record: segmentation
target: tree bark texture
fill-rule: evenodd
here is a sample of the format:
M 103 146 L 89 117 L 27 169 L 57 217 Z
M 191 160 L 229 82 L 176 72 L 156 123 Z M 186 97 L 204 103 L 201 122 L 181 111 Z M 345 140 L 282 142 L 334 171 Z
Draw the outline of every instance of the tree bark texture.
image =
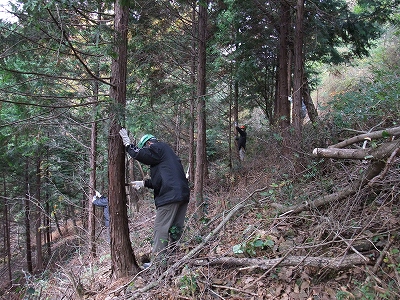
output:
M 195 157 L 194 153 L 195 147 L 195 131 L 194 133 L 195 125 L 195 106 L 196 92 L 195 88 L 196 84 L 196 40 L 198 26 L 196 16 L 196 5 L 194 1 L 192 4 L 192 12 L 191 16 L 192 26 L 191 54 L 190 69 L 191 69 L 190 82 L 193 88 L 191 95 L 190 104 L 190 109 L 189 132 L 189 155 L 188 159 L 189 167 L 189 181 L 193 182 L 195 175 Z
M 306 76 L 304 76 L 303 79 L 303 91 L 302 89 L 303 95 L 303 100 L 306 107 L 308 116 L 311 122 L 316 122 L 318 118 L 318 112 L 316 108 L 311 97 L 311 95 L 308 80 Z
M 195 179 L 194 188 L 194 197 L 196 202 L 196 206 L 199 207 L 197 218 L 200 219 L 203 217 L 203 185 L 207 167 L 206 158 L 206 117 L 205 113 L 206 99 L 205 101 L 206 93 L 206 46 L 207 24 L 207 15 L 208 1 L 199 4 L 199 24 L 198 67 L 197 74 L 198 78 L 197 87 L 198 102 L 197 107 L 197 130 L 196 161 Z
M 282 129 L 287 128 L 290 124 L 290 106 L 288 96 L 288 86 L 287 82 L 289 74 L 288 73 L 288 44 L 290 20 L 290 7 L 287 1 L 282 0 L 280 3 L 280 16 L 279 39 L 278 62 L 278 86 L 276 98 L 275 120 Z
M 293 96 L 292 121 L 296 138 L 294 139 L 300 140 L 301 136 L 302 126 L 301 107 L 302 108 L 303 71 L 304 67 L 303 50 L 303 34 L 304 4 L 304 0 L 297 0 L 297 5 L 295 33 L 294 54 L 295 58 L 294 69 Z
M 119 110 L 125 108 L 126 104 L 126 85 L 127 63 L 127 31 L 129 7 L 121 5 L 121 1 L 116 0 L 114 6 L 115 15 L 114 19 L 115 41 L 117 57 L 112 62 L 111 70 L 112 84 L 110 92 L 110 96 L 114 103 L 114 111 L 111 111 L 108 147 L 108 151 L 109 161 L 108 165 L 109 185 L 110 234 L 111 242 L 111 264 L 112 275 L 114 279 L 121 278 L 133 273 L 137 273 L 140 270 L 136 263 L 130 240 L 127 213 L 125 183 L 125 153 L 123 144 L 119 135 L 120 126 L 118 120 L 121 116 L 117 115 Z

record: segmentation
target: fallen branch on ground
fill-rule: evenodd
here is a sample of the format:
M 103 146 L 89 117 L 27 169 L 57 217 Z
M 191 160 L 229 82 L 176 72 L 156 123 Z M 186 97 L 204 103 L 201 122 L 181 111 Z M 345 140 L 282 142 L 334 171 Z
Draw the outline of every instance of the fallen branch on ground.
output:
M 376 148 L 355 149 L 327 148 L 315 148 L 312 154 L 316 157 L 326 158 L 349 159 L 357 159 L 362 160 L 366 159 L 371 160 L 378 160 L 388 156 L 392 152 L 399 148 L 399 139 L 394 141 L 385 143 Z
M 359 179 L 349 184 L 349 186 L 343 189 L 338 192 L 323 196 L 311 202 L 306 202 L 288 207 L 285 207 L 280 204 L 276 203 L 271 204 L 271 206 L 281 211 L 283 215 L 291 213 L 298 213 L 311 208 L 317 208 L 334 201 L 339 201 L 358 192 L 364 186 L 369 183 L 372 187 L 373 182 L 385 175 L 381 173 L 387 171 L 393 158 L 400 153 L 400 140 L 393 140 L 389 142 L 385 142 L 377 147 L 372 147 L 365 149 L 342 149 L 342 147 L 363 141 L 367 138 L 370 140 L 380 138 L 396 137 L 400 135 L 400 126 L 379 131 L 372 132 L 356 136 L 326 148 L 315 148 L 313 151 L 313 156 L 317 157 L 345 159 L 358 159 L 362 160 L 366 159 L 370 160 L 371 164 Z
M 281 211 L 283 215 L 290 213 L 298 213 L 311 208 L 317 208 L 325 205 L 329 203 L 334 201 L 338 201 L 343 199 L 358 192 L 360 188 L 367 184 L 370 180 L 379 174 L 385 165 L 382 161 L 377 161 L 372 163 L 369 168 L 365 171 L 364 175 L 358 180 L 353 182 L 346 188 L 338 192 L 323 196 L 311 202 L 306 202 L 301 204 L 288 207 L 284 207 L 279 204 L 270 204 L 274 207 Z
M 244 258 L 226 257 L 201 259 L 190 262 L 194 265 L 202 266 L 203 265 L 208 265 L 212 266 L 217 265 L 222 265 L 232 267 L 251 267 L 263 270 L 267 270 L 273 266 L 277 267 L 298 266 L 308 266 L 320 268 L 329 268 L 335 270 L 350 268 L 356 265 L 363 265 L 368 262 L 357 254 L 352 254 L 342 257 L 331 258 L 325 257 L 295 256 L 289 256 L 282 260 L 281 258 L 270 259 L 254 258 Z
M 400 127 L 396 127 L 392 128 L 389 128 L 384 130 L 376 131 L 371 132 L 355 136 L 349 139 L 347 139 L 341 142 L 334 145 L 329 146 L 328 148 L 342 148 L 350 145 L 355 143 L 364 141 L 366 139 L 374 139 L 383 138 L 388 135 L 396 137 L 396 136 L 400 136 Z

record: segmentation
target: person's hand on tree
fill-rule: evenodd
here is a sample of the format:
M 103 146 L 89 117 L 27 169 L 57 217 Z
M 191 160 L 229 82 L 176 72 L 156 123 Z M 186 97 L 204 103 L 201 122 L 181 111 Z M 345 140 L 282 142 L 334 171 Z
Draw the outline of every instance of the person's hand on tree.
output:
M 130 138 L 129 138 L 127 130 L 124 128 L 122 128 L 119 132 L 120 135 L 123 141 L 124 146 L 127 146 L 131 144 Z

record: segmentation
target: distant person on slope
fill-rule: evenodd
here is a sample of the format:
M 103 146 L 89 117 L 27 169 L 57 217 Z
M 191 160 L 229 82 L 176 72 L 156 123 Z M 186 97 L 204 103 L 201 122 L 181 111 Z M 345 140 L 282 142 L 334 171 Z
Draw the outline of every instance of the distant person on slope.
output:
M 154 242 L 152 251 L 154 258 L 159 254 L 164 255 L 169 242 L 174 243 L 179 240 L 182 234 L 186 212 L 190 196 L 190 191 L 188 182 L 183 167 L 179 158 L 168 144 L 158 141 L 153 135 L 149 134 L 144 135 L 140 140 L 137 146 L 132 144 L 127 133 L 126 129 L 122 128 L 119 132 L 121 136 L 126 149 L 130 156 L 142 163 L 150 166 L 150 178 L 142 181 L 135 181 L 130 183 L 137 189 L 144 187 L 150 188 L 154 190 L 154 198 L 156 209 L 156 216 L 154 226 Z
M 97 191 L 95 191 L 95 195 L 94 195 L 92 200 L 92 204 L 99 207 L 103 207 L 103 211 L 104 225 L 106 227 L 107 231 L 107 240 L 109 240 L 109 227 L 110 221 L 109 208 L 108 198 L 106 196 L 102 195 Z
M 244 125 L 238 126 L 238 125 L 235 121 L 235 127 L 238 133 L 239 133 L 239 137 L 236 137 L 236 140 L 238 140 L 238 147 L 239 157 L 241 161 L 244 161 L 246 148 L 246 138 L 247 140 L 246 126 Z

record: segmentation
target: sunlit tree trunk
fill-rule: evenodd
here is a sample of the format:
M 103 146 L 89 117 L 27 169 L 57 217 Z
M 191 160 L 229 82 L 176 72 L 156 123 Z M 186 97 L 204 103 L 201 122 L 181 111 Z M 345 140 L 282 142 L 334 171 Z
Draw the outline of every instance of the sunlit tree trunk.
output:
M 306 76 L 303 76 L 303 100 L 305 105 L 307 109 L 307 113 L 309 117 L 311 122 L 316 122 L 318 118 L 318 113 L 316 108 L 313 102 L 310 94 L 310 90 L 308 80 Z
M 108 152 L 109 160 L 108 164 L 109 186 L 109 195 L 111 253 L 111 265 L 113 279 L 118 279 L 140 271 L 135 259 L 134 254 L 131 244 L 129 233 L 125 184 L 125 152 L 123 144 L 119 135 L 119 131 L 121 127 L 118 121 L 122 116 L 116 114 L 126 107 L 126 87 L 127 65 L 127 39 L 129 2 L 125 1 L 123 6 L 120 0 L 116 0 L 114 4 L 114 20 L 115 40 L 114 38 L 116 58 L 112 60 L 111 73 L 111 82 L 110 97 L 114 103 L 114 109 L 110 113 L 110 124 L 108 146 Z
M 303 53 L 303 34 L 304 4 L 304 0 L 297 0 L 297 5 L 295 33 L 294 50 L 295 61 L 294 68 L 294 76 L 293 97 L 292 120 L 295 135 L 296 139 L 301 139 L 302 123 L 301 113 L 302 101 L 302 89 L 304 64 Z

